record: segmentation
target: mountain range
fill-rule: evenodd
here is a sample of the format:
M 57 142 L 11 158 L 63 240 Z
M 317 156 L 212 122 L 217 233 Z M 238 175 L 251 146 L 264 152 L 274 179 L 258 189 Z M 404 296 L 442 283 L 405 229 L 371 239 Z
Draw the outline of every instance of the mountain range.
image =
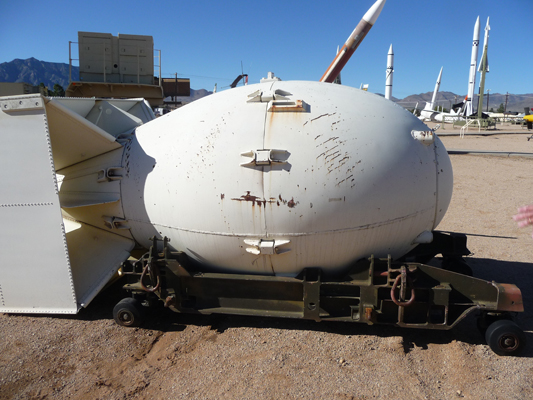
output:
M 50 89 L 53 89 L 54 84 L 58 84 L 65 89 L 69 86 L 69 65 L 64 63 L 56 63 L 41 61 L 34 58 L 30 58 L 25 60 L 17 59 L 10 62 L 0 63 L 0 82 L 24 82 L 37 87 L 41 82 Z M 79 67 L 72 66 L 72 80 L 76 81 L 79 80 Z
M 16 59 L 10 62 L 0 63 L 0 82 L 24 82 L 36 86 L 42 83 L 50 89 L 53 89 L 54 84 L 60 84 L 65 90 L 68 86 L 69 82 L 69 65 L 65 63 L 56 63 L 41 61 L 34 58 L 30 58 L 25 60 Z M 523 112 L 525 107 L 533 107 L 533 94 L 508 94 L 491 93 L 489 96 L 489 102 L 488 109 L 497 110 L 501 104 L 505 104 L 507 95 L 507 111 L 512 111 Z M 417 108 L 422 109 L 426 102 L 430 101 L 433 93 L 431 92 L 417 94 L 413 94 L 402 99 L 392 98 L 393 101 L 408 109 L 413 109 L 418 102 Z M 466 95 L 458 95 L 451 92 L 439 92 L 437 96 L 437 104 L 441 105 L 448 109 L 454 104 L 462 100 Z M 212 93 L 204 89 L 197 90 L 191 89 L 191 96 L 177 99 L 187 103 Z M 79 67 L 72 66 L 72 80 L 79 80 Z M 487 106 L 487 96 L 484 96 L 484 110 Z
M 506 111 L 513 111 L 523 113 L 525 107 L 533 108 L 533 93 L 520 95 L 510 94 L 489 93 L 489 96 L 485 95 L 483 101 L 483 111 L 490 111 L 491 107 L 495 111 L 499 108 L 502 103 L 505 106 L 507 100 L 507 106 Z M 418 109 L 422 109 L 425 105 L 425 103 L 430 101 L 434 92 L 427 92 L 421 94 L 408 96 L 403 99 L 392 99 L 398 104 L 408 109 L 413 109 L 418 102 Z M 450 109 L 452 105 L 461 102 L 467 95 L 457 95 L 451 92 L 443 92 L 438 92 L 436 101 L 439 106 L 442 106 L 447 109 Z M 478 108 L 476 102 L 474 108 Z M 487 99 L 489 103 L 487 108 Z

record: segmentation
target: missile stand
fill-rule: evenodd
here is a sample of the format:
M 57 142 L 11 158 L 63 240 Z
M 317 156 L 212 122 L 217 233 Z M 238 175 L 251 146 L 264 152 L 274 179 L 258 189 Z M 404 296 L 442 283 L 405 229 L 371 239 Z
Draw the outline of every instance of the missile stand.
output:
M 118 303 L 113 311 L 115 321 L 121 326 L 139 326 L 143 321 L 144 305 L 160 300 L 173 311 L 184 313 L 209 314 L 213 313 L 310 319 L 317 321 L 340 321 L 395 325 L 401 327 L 449 330 L 471 313 L 479 312 L 478 326 L 492 350 L 499 355 L 517 355 L 525 345 L 525 334 L 511 319 L 512 313 L 523 311 L 521 291 L 514 285 L 484 281 L 467 275 L 470 271 L 460 256 L 468 253 L 465 235 L 456 236 L 435 232 L 437 246 L 445 245 L 443 267 L 434 267 L 417 261 L 426 259 L 437 251 L 434 245 L 423 247 L 399 261 L 371 257 L 357 261 L 343 278 L 327 278 L 320 268 L 306 268 L 296 277 L 263 276 L 199 271 L 184 253 L 169 251 L 167 238 L 163 239 L 163 252 L 158 251 L 158 239 L 152 238 L 151 250 L 136 262 L 124 262 L 123 272 L 130 280 L 123 288 L 132 295 Z M 454 272 L 458 268 L 462 273 Z

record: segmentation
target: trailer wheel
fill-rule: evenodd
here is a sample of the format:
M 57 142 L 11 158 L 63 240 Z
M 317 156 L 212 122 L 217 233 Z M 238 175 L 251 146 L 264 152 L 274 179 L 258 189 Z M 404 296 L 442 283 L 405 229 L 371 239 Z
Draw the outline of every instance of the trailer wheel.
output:
M 119 325 L 129 327 L 137 327 L 141 325 L 144 319 L 144 309 L 141 303 L 137 299 L 129 297 L 131 298 L 125 298 L 116 304 L 113 310 L 113 315 L 115 322 Z
M 476 324 L 479 331 L 484 338 L 486 333 L 489 326 L 495 322 L 503 319 L 512 321 L 511 315 L 507 313 L 500 313 L 496 314 L 488 313 L 482 313 L 477 319 Z
M 518 355 L 525 345 L 526 339 L 525 335 L 521 328 L 514 322 L 506 319 L 502 319 L 492 323 L 487 329 L 485 336 L 486 342 L 495 353 L 502 356 L 509 355 Z

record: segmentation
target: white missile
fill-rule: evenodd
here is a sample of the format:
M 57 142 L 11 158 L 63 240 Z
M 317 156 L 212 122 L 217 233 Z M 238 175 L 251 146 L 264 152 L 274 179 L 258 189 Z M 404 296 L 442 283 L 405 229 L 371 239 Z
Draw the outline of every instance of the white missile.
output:
M 430 109 L 433 110 L 434 106 L 435 106 L 436 102 L 437 95 L 440 88 L 440 87 L 442 76 L 443 67 L 441 67 L 435 86 L 430 105 Z
M 386 1 L 387 0 L 377 0 L 365 14 L 354 30 L 351 34 L 322 77 L 321 77 L 320 82 L 325 82 L 332 83 L 339 74 L 355 51 L 377 20 Z
M 478 118 L 482 117 L 483 102 L 485 82 L 485 77 L 487 72 L 489 72 L 488 57 L 488 43 L 490 27 L 489 22 L 489 18 L 488 16 L 485 30 L 483 51 L 479 67 L 479 70 L 481 73 L 478 109 Z
M 478 72 L 483 72 L 481 71 L 485 70 L 485 72 L 489 72 L 488 54 L 487 55 L 488 47 L 489 34 L 490 28 L 489 21 L 490 17 L 488 17 L 487 20 L 484 36 L 483 51 L 481 59 L 478 70 Z M 485 65 L 483 64 L 485 61 Z
M 387 60 L 386 79 L 385 98 L 390 100 L 392 96 L 393 75 L 394 69 L 394 56 L 392 44 L 391 43 L 388 53 Z
M 169 237 L 172 250 L 183 251 L 204 270 L 272 275 L 295 276 L 306 267 L 319 266 L 325 275 L 345 273 L 355 261 L 368 256 L 399 258 L 428 237 L 442 219 L 452 198 L 452 163 L 440 139 L 412 114 L 375 94 L 340 85 L 324 85 L 318 82 L 269 81 L 216 93 L 151 121 L 150 110 L 139 101 L 27 97 L 21 98 L 0 98 L 0 139 L 8 145 L 0 159 L 3 165 L 26 175 L 22 181 L 19 174 L 3 174 L 0 215 L 5 225 L 4 246 L 11 249 L 7 272 L 14 270 L 19 274 L 1 273 L 3 294 L 0 312 L 75 312 L 93 298 L 135 246 L 149 248 L 151 237 Z M 29 242 L 36 257 L 46 253 L 46 268 L 42 260 L 20 257 Z
M 475 85 L 477 66 L 478 50 L 479 48 L 480 32 L 479 15 L 475 24 L 473 35 L 473 40 L 471 58 L 471 62 L 469 74 L 469 80 L 468 91 L 466 100 L 465 113 L 466 116 L 470 116 L 473 112 L 473 101 Z
M 435 86 L 431 101 L 426 103 L 423 110 L 421 110 L 420 117 L 423 120 L 434 120 L 437 114 L 434 109 L 438 92 L 440 87 L 442 76 L 443 67 L 441 67 Z

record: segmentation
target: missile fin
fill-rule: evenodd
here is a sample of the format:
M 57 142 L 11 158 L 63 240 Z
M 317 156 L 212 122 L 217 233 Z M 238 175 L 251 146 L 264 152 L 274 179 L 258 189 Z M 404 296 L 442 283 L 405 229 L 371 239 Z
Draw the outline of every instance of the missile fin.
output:
M 133 240 L 81 223 L 78 228 L 66 233 L 66 239 L 69 247 L 77 251 L 70 251 L 70 263 L 75 291 L 79 307 L 86 307 L 89 303 L 108 282 L 117 271 L 123 261 L 127 259 L 134 246 Z
M 50 134 L 50 138 L 53 151 L 54 162 L 56 170 L 81 162 L 96 156 L 123 147 L 117 142 L 115 137 L 80 115 L 76 111 L 69 108 L 52 98 L 46 105 L 46 112 Z
M 0 191 L 0 215 L 5 233 L 3 243 L 9 251 L 6 255 L 6 268 L 0 270 L 0 312 L 55 313 L 74 313 L 87 305 L 116 272 L 120 265 L 129 255 L 134 243 L 123 215 L 120 193 L 121 178 L 128 172 L 122 165 L 125 148 L 119 141 L 122 135 L 154 117 L 144 100 L 113 100 L 46 98 L 38 95 L 0 97 L 0 138 L 4 144 L 0 164 L 7 173 L 3 174 L 0 183 L 5 190 Z M 101 216 L 112 215 L 113 226 L 108 230 Z

